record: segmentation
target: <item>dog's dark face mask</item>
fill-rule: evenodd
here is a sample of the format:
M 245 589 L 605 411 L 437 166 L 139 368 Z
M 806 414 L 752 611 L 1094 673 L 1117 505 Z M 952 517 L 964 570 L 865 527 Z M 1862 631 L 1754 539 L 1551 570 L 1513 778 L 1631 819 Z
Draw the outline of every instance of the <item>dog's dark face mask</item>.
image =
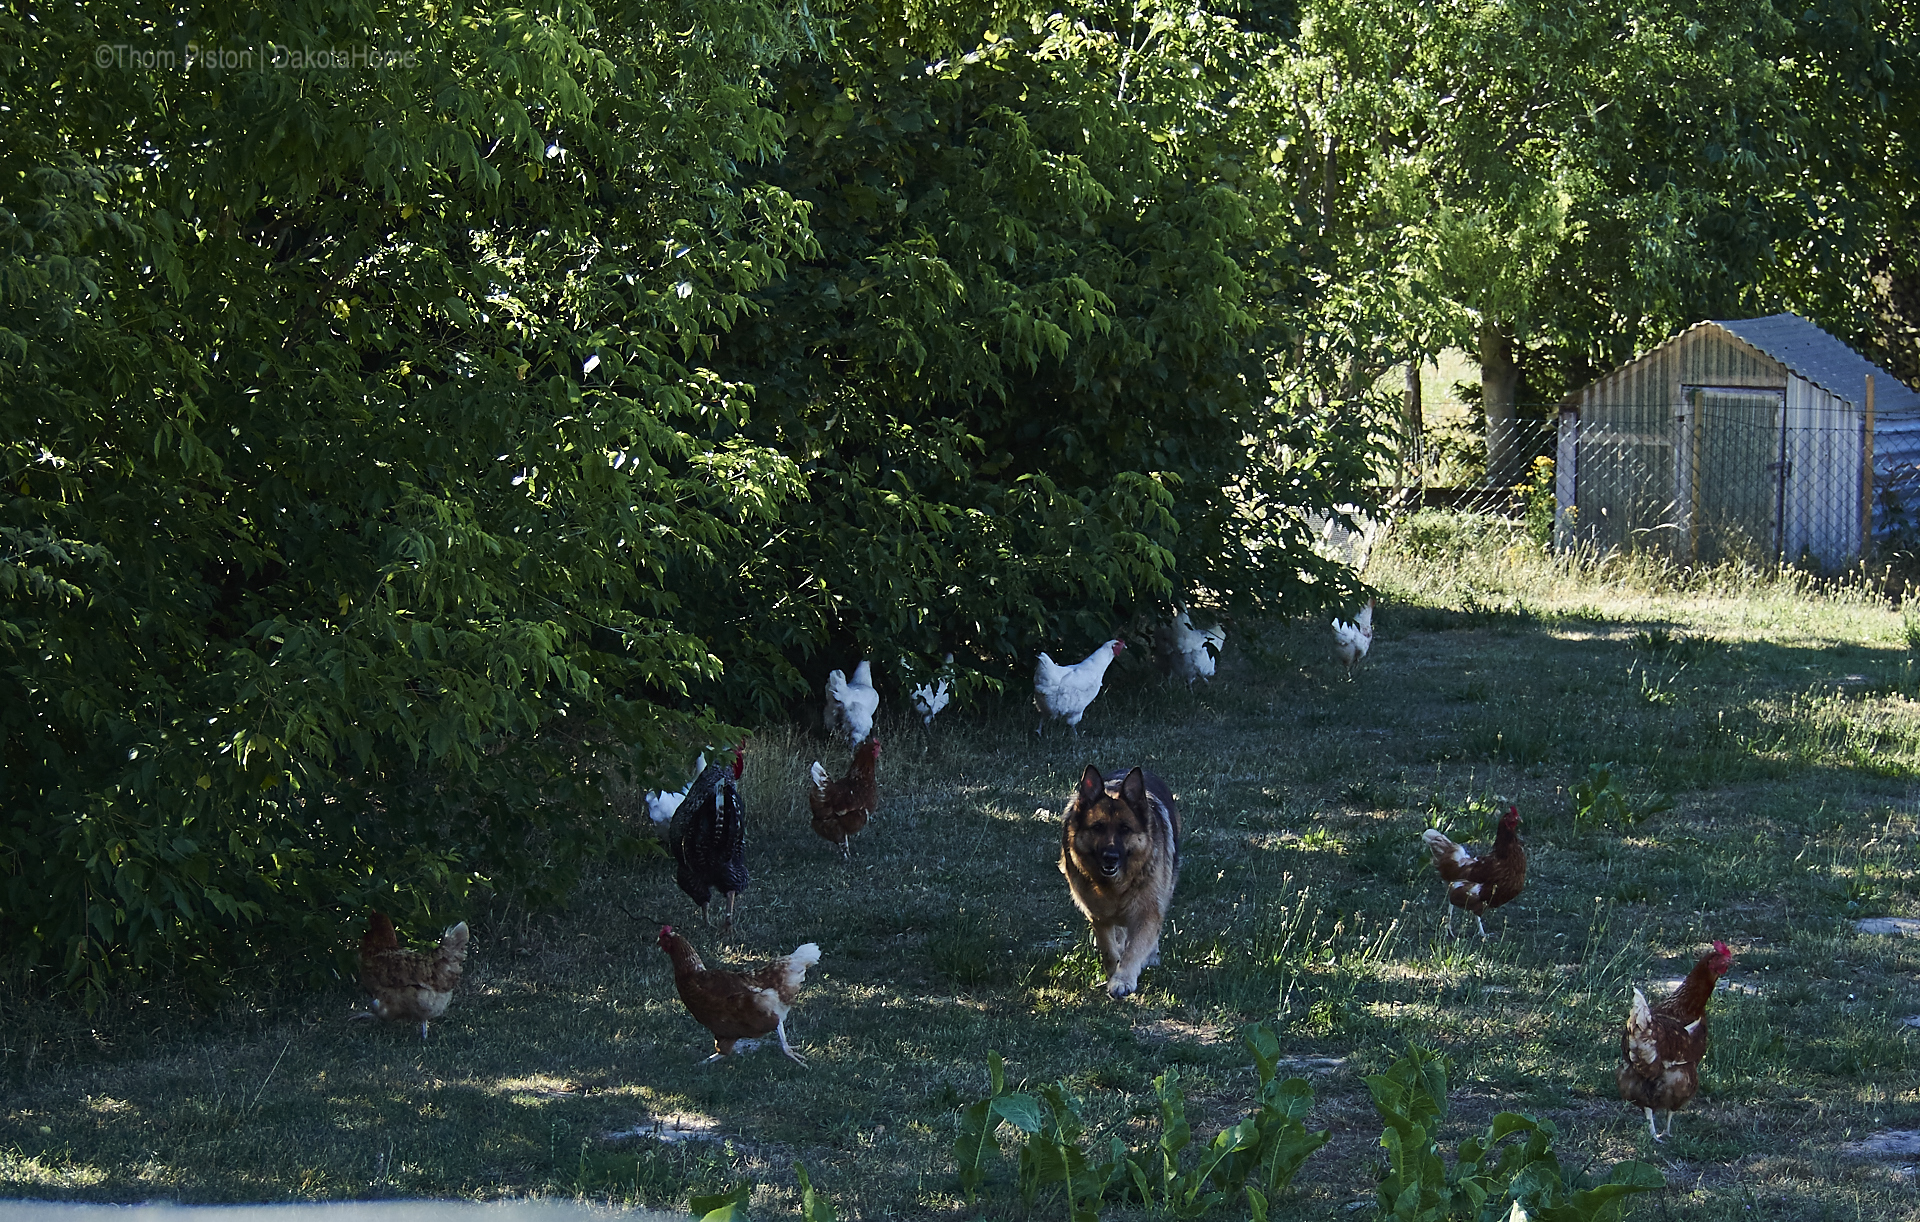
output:
M 1074 839 L 1076 853 L 1089 873 L 1102 881 L 1111 882 L 1124 877 L 1128 866 L 1134 838 L 1143 834 L 1139 815 L 1124 800 L 1108 795 L 1097 773 L 1089 768 L 1078 795 L 1079 824 Z

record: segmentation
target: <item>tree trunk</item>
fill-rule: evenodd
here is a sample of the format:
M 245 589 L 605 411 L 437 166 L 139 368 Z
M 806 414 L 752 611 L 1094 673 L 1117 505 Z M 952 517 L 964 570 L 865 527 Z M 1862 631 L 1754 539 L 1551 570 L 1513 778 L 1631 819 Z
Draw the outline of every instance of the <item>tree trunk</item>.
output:
M 1408 361 L 1406 368 L 1403 414 L 1403 439 L 1401 443 L 1398 484 L 1403 487 L 1410 483 L 1415 488 L 1422 487 L 1424 482 L 1424 429 L 1421 372 L 1422 362 L 1416 357 Z
M 1519 482 L 1525 475 L 1525 450 L 1517 431 L 1516 400 L 1520 371 L 1514 357 L 1514 337 L 1508 325 L 1491 320 L 1482 323 L 1480 334 L 1480 345 L 1482 401 L 1487 422 L 1488 482 L 1495 487 L 1507 487 Z

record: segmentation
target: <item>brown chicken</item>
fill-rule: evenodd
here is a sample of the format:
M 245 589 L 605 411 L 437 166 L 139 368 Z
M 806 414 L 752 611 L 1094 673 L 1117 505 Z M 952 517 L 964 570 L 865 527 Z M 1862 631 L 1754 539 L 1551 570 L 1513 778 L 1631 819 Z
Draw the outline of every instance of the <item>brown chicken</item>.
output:
M 850 857 L 849 837 L 864 829 L 877 803 L 877 763 L 880 752 L 879 740 L 870 737 L 858 747 L 845 778 L 830 781 L 824 767 L 817 761 L 811 765 L 808 799 L 812 814 L 812 828 L 821 837 L 840 846 L 844 857 Z
M 426 1038 L 429 1021 L 442 1017 L 463 974 L 469 932 L 464 921 L 446 930 L 437 950 L 430 954 L 400 948 L 392 921 L 378 911 L 372 913 L 360 952 L 360 984 L 372 997 L 370 1013 L 363 1012 L 355 1017 L 418 1023 L 422 1040 Z
M 819 963 L 820 948 L 811 942 L 800 946 L 788 956 L 773 960 L 752 974 L 707 969 L 688 941 L 669 926 L 662 926 L 658 943 L 672 961 L 676 988 L 687 1011 L 713 1034 L 715 1051 L 709 1062 L 734 1053 L 738 1042 L 749 1041 L 748 1047 L 757 1047 L 759 1037 L 774 1033 L 783 1054 L 804 1065 L 805 1060 L 789 1045 L 783 1024 L 809 967 Z
M 1706 1007 L 1720 977 L 1729 970 L 1734 959 L 1725 941 L 1715 941 L 1711 950 L 1699 960 L 1673 995 L 1656 1007 L 1650 1007 L 1644 993 L 1636 987 L 1621 1039 L 1621 1064 L 1616 1073 L 1621 1098 L 1645 1110 L 1652 1139 L 1657 1142 L 1671 1135 L 1673 1113 L 1694 1096 L 1698 1089 L 1698 1067 L 1707 1050 L 1708 1034 Z M 1668 1112 L 1665 1135 L 1655 1127 L 1655 1108 Z
M 1519 817 L 1516 806 L 1511 806 L 1499 825 L 1491 855 L 1476 858 L 1466 847 L 1456 844 L 1435 828 L 1421 834 L 1441 878 L 1447 883 L 1447 928 L 1452 933 L 1453 907 L 1473 912 L 1482 938 L 1487 936 L 1482 917 L 1487 908 L 1496 908 L 1517 897 L 1524 890 L 1528 856 L 1517 834 Z

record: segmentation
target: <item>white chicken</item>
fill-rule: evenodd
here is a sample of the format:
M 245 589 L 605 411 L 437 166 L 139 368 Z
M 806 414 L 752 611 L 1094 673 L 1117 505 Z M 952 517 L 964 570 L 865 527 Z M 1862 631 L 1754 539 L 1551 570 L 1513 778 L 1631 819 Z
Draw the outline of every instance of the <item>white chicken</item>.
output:
M 855 669 L 850 681 L 842 670 L 831 670 L 826 681 L 825 725 L 829 733 L 844 732 L 848 736 L 850 750 L 871 735 L 880 697 L 872 682 L 870 663 L 863 660 Z
M 1354 618 L 1350 625 L 1336 618 L 1332 625 L 1335 654 L 1345 667 L 1347 676 L 1351 681 L 1354 665 L 1368 654 L 1373 636 L 1373 618 L 1374 602 L 1370 599 Z
M 950 673 L 954 658 L 953 653 L 946 653 L 941 670 L 933 676 L 935 682 L 914 688 L 911 697 L 914 708 L 923 718 L 923 724 L 929 726 L 937 715 L 950 703 Z
M 1063 718 L 1075 734 L 1087 708 L 1100 692 L 1104 675 L 1114 659 L 1125 646 L 1123 640 L 1113 639 L 1104 643 L 1085 659 L 1072 667 L 1061 667 L 1044 652 L 1039 654 L 1035 677 L 1035 704 L 1042 716 L 1036 733 L 1043 732 L 1048 718 Z
M 687 796 L 695 781 L 706 770 L 706 757 L 703 752 L 699 757 L 691 777 L 686 785 L 680 791 L 653 791 L 645 794 L 645 802 L 651 821 L 658 824 L 668 823 Z
M 1216 625 L 1204 631 L 1195 629 L 1186 606 L 1181 606 L 1177 619 L 1156 629 L 1155 638 L 1156 652 L 1164 668 L 1175 677 L 1184 680 L 1189 689 L 1197 678 L 1210 681 L 1215 673 L 1218 656 L 1224 646 L 1226 635 L 1224 628 Z

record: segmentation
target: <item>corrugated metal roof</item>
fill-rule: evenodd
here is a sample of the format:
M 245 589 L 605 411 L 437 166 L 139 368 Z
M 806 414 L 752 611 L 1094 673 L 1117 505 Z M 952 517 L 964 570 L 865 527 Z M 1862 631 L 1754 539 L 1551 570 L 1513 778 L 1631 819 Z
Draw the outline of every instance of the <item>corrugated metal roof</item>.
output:
M 1712 321 L 1718 326 L 1791 368 L 1796 374 L 1853 403 L 1855 407 L 1865 406 L 1865 377 L 1873 375 L 1877 413 L 1920 411 L 1920 395 L 1844 343 L 1808 320 L 1790 312 L 1754 319 Z

